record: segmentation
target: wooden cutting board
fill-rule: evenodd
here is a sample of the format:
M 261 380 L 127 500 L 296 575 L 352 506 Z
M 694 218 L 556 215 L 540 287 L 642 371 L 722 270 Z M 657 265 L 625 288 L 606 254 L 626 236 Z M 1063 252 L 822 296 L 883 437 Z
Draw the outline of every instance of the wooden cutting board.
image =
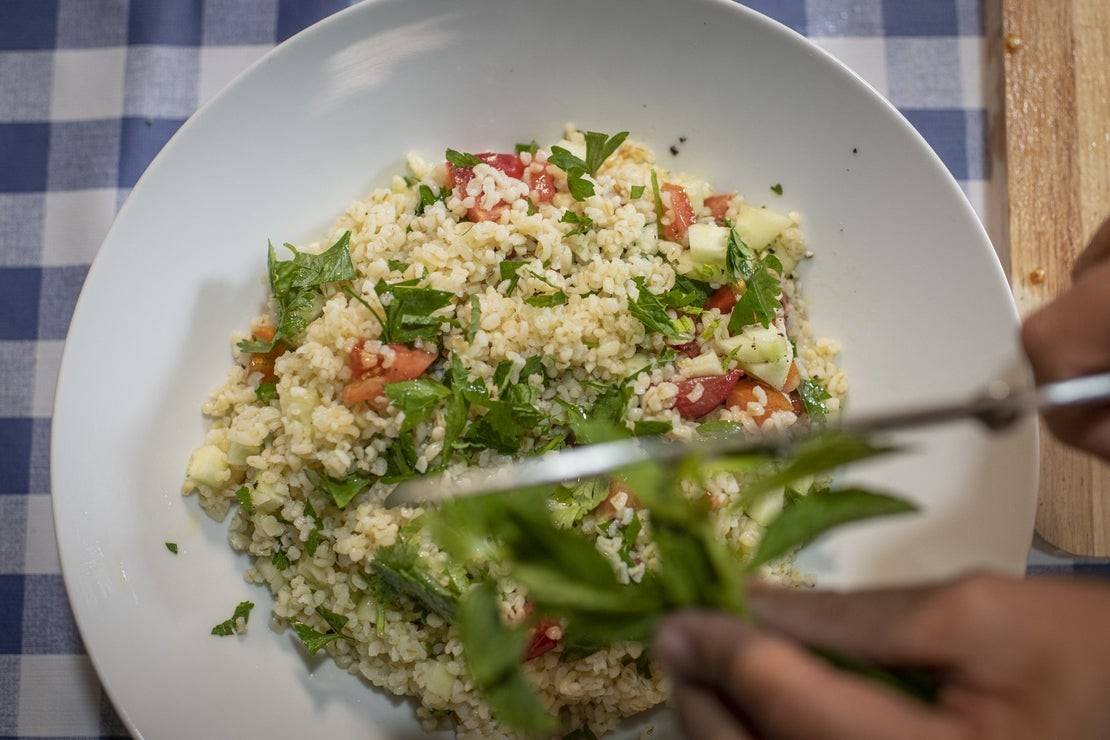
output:
M 1004 88 L 998 99 L 1002 106 L 990 120 L 997 177 L 1005 176 L 1008 210 L 1003 222 L 1007 228 L 1011 284 L 1023 317 L 1069 286 L 1071 263 L 1103 219 L 1110 215 L 1110 0 L 988 0 L 988 52 Z M 1044 434 L 1036 531 L 1054 546 L 1077 555 L 1110 556 L 1110 466 L 1066 449 Z

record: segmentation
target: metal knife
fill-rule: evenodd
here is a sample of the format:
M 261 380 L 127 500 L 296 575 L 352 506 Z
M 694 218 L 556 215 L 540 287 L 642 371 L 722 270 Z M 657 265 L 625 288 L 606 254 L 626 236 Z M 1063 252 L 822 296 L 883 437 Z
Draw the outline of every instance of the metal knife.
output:
M 387 507 L 433 503 L 453 497 L 509 490 L 596 476 L 643 461 L 672 462 L 692 455 L 710 459 L 722 455 L 773 451 L 797 444 L 825 429 L 816 429 L 804 434 L 783 433 L 752 438 L 743 434 L 685 442 L 668 441 L 655 437 L 641 437 L 573 448 L 485 468 L 470 468 L 457 473 L 446 473 L 404 481 L 386 498 Z M 1003 381 L 994 381 L 970 400 L 879 412 L 846 419 L 834 428 L 847 433 L 866 434 L 925 427 L 973 418 L 992 431 L 1004 429 L 1029 413 L 1071 406 L 1110 404 L 1110 376 L 1109 372 L 1024 388 L 1015 388 Z

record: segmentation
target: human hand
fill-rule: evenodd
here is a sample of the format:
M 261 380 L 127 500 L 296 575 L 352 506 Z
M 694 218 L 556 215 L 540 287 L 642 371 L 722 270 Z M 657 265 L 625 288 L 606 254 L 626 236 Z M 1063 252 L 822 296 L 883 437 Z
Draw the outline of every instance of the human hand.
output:
M 1073 272 L 1073 286 L 1055 300 L 1027 318 L 1022 329 L 1022 341 L 1038 382 L 1042 383 L 1110 370 L 1110 220 L 1106 220 L 1076 262 Z M 1053 433 L 1064 442 L 1110 460 L 1110 407 L 1061 409 L 1044 414 Z
M 937 586 L 848 593 L 798 591 L 764 587 L 753 589 L 750 602 L 760 628 L 721 613 L 687 612 L 668 619 L 657 633 L 654 650 L 671 672 L 674 703 L 689 738 L 870 739 L 886 738 L 1073 739 L 1110 737 L 1110 704 L 1105 697 L 1110 681 L 1110 633 L 1106 628 L 1110 605 L 1110 587 L 1091 583 L 976 576 Z M 800 644 L 827 649 L 890 667 L 929 667 L 943 681 L 937 705 L 927 705 L 871 680 L 840 671 L 803 649 Z

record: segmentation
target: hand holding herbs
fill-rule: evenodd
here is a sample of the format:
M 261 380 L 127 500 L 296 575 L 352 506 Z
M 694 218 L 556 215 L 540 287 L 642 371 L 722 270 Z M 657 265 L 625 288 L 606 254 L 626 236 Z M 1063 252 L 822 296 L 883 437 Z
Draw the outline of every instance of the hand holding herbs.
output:
M 912 511 L 913 505 L 893 497 L 856 488 L 810 491 L 810 480 L 840 465 L 891 451 L 862 439 L 832 434 L 805 444 L 788 458 L 747 455 L 709 461 L 687 460 L 670 469 L 646 462 L 618 472 L 615 482 L 644 508 L 636 514 L 636 526 L 647 530 L 658 554 L 656 566 L 645 571 L 639 582 L 622 582 L 588 535 L 569 527 L 604 499 L 612 483 L 589 482 L 456 499 L 432 514 L 429 526 L 433 539 L 474 584 L 461 589 L 413 588 L 412 562 L 399 570 L 409 572 L 408 581 L 393 574 L 391 585 L 425 601 L 426 606 L 454 620 L 462 639 L 468 670 L 498 719 L 508 727 L 528 733 L 550 732 L 557 725 L 537 700 L 524 674 L 525 625 L 509 626 L 500 620 L 496 591 L 487 576 L 492 567 L 527 589 L 532 622 L 561 624 L 562 651 L 580 657 L 618 642 L 647 642 L 660 621 L 673 611 L 708 607 L 749 619 L 748 581 L 764 565 L 791 553 L 838 525 L 857 520 Z M 750 511 L 772 497 L 782 497 L 782 513 L 769 522 L 764 538 L 753 552 L 736 552 L 715 531 L 708 502 L 683 492 L 695 490 L 704 475 L 715 470 L 752 471 L 747 485 L 734 507 Z M 870 667 L 867 671 L 890 681 L 894 678 Z M 458 604 L 447 613 L 443 603 Z

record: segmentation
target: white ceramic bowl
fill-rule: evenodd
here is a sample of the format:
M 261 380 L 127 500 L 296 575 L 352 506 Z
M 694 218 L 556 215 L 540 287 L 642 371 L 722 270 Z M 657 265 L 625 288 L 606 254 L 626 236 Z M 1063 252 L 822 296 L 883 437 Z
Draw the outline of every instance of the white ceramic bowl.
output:
M 54 419 L 52 472 L 57 531 L 68 591 L 87 648 L 129 729 L 145 737 L 406 737 L 420 733 L 410 706 L 375 691 L 326 662 L 304 660 L 289 637 L 267 629 L 268 594 L 241 581 L 246 562 L 227 547 L 225 526 L 211 522 L 178 493 L 187 456 L 204 431 L 199 405 L 229 366 L 228 335 L 254 316 L 262 300 L 265 239 L 297 241 L 316 234 L 349 202 L 400 169 L 403 154 L 415 149 L 435 158 L 448 146 L 466 150 L 503 149 L 520 140 L 553 141 L 567 119 L 601 132 L 627 129 L 655 146 L 670 166 L 705 175 L 720 187 L 764 198 L 771 183 L 784 183 L 781 205 L 801 211 L 816 258 L 804 270 L 815 326 L 842 341 L 854 410 L 967 393 L 1014 361 L 1016 315 L 1000 266 L 973 212 L 936 156 L 893 108 L 841 65 L 785 28 L 726 0 L 567 0 L 563 2 L 378 0 L 341 12 L 269 53 L 187 123 L 159 155 L 130 196 L 93 265 L 76 309 L 63 359 Z M 997 441 L 964 426 L 918 438 L 919 452 L 865 469 L 867 480 L 910 493 L 926 507 L 919 518 L 849 529 L 806 555 L 826 583 L 855 584 L 930 578 L 977 566 L 1021 572 L 1032 528 L 1036 459 L 1035 428 L 1029 424 Z M 246 638 L 213 639 L 207 632 L 243 597 L 259 603 Z M 680 134 L 688 139 L 674 160 L 666 149 Z M 168 556 L 163 541 L 180 542 L 180 556 Z

